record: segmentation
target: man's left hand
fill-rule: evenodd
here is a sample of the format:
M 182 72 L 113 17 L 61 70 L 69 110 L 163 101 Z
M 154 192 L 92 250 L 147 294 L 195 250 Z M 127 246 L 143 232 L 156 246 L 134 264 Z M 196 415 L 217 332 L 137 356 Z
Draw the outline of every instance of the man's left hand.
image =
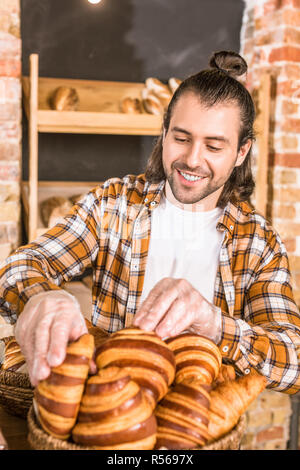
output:
M 221 312 L 219 308 L 209 302 L 185 279 L 164 278 L 156 284 L 138 310 L 133 322 L 134 325 L 149 331 L 155 331 L 162 338 L 176 336 L 184 331 L 188 331 L 208 337 L 217 343 L 221 340 Z

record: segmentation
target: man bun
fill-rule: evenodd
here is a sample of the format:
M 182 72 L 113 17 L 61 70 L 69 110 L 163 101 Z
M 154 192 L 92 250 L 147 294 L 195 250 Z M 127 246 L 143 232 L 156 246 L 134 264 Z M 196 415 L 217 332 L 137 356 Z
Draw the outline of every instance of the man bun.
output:
M 219 51 L 214 53 L 209 62 L 210 67 L 218 69 L 226 73 L 232 77 L 235 78 L 242 75 L 247 72 L 247 64 L 245 60 L 237 53 L 233 51 Z

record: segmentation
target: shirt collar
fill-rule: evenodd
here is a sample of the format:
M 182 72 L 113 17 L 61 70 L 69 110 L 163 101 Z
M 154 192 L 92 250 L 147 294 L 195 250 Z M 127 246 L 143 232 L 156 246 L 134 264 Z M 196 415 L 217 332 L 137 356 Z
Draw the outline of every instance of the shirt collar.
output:
M 248 216 L 249 214 L 254 212 L 254 210 L 249 203 L 245 202 L 240 202 L 236 203 L 228 202 L 223 211 L 218 221 L 216 228 L 222 231 L 226 230 L 230 233 L 233 234 L 235 228 L 235 224 L 243 217 Z M 161 182 L 157 183 L 152 183 L 146 182 L 145 187 L 143 203 L 146 206 L 151 210 L 157 207 L 161 199 L 163 192 L 165 186 L 166 180 L 162 180 Z

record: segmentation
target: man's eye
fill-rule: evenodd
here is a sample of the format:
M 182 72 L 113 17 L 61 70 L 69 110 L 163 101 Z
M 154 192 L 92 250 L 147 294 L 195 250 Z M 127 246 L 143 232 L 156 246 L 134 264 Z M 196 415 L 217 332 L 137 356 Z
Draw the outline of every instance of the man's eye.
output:
M 209 145 L 207 146 L 210 150 L 214 151 L 218 152 L 216 151 L 220 151 L 223 149 L 221 148 L 217 148 Z
M 175 141 L 180 142 L 187 142 L 187 139 L 183 138 L 175 137 Z

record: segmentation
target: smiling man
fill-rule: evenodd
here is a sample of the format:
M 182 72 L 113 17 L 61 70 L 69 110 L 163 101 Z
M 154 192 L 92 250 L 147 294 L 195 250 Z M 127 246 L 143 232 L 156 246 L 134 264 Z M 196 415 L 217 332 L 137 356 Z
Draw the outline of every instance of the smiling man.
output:
M 287 254 L 280 237 L 263 217 L 255 211 L 249 201 L 254 188 L 250 156 L 254 138 L 253 125 L 255 114 L 253 102 L 247 90 L 237 78 L 246 72 L 248 64 L 235 52 L 222 51 L 214 54 L 210 62 L 210 68 L 184 80 L 173 96 L 164 119 L 164 128 L 149 159 L 145 174 L 111 179 L 94 189 L 75 205 L 63 221 L 32 243 L 20 248 L 5 261 L 0 272 L 0 313 L 11 323 L 16 322 L 15 334 L 27 361 L 31 380 L 34 385 L 50 374 L 50 367 L 60 364 L 65 356 L 67 342 L 88 331 L 76 299 L 61 288 L 63 283 L 82 273 L 88 266 L 93 268 L 93 303 L 92 322 L 110 333 L 132 324 L 147 330 L 153 330 L 163 338 L 189 331 L 209 337 L 218 344 L 224 361 L 234 365 L 239 375 L 256 371 L 266 377 L 269 388 L 290 393 L 299 392 L 300 376 L 299 358 L 300 344 L 300 321 L 299 312 L 293 298 Z

